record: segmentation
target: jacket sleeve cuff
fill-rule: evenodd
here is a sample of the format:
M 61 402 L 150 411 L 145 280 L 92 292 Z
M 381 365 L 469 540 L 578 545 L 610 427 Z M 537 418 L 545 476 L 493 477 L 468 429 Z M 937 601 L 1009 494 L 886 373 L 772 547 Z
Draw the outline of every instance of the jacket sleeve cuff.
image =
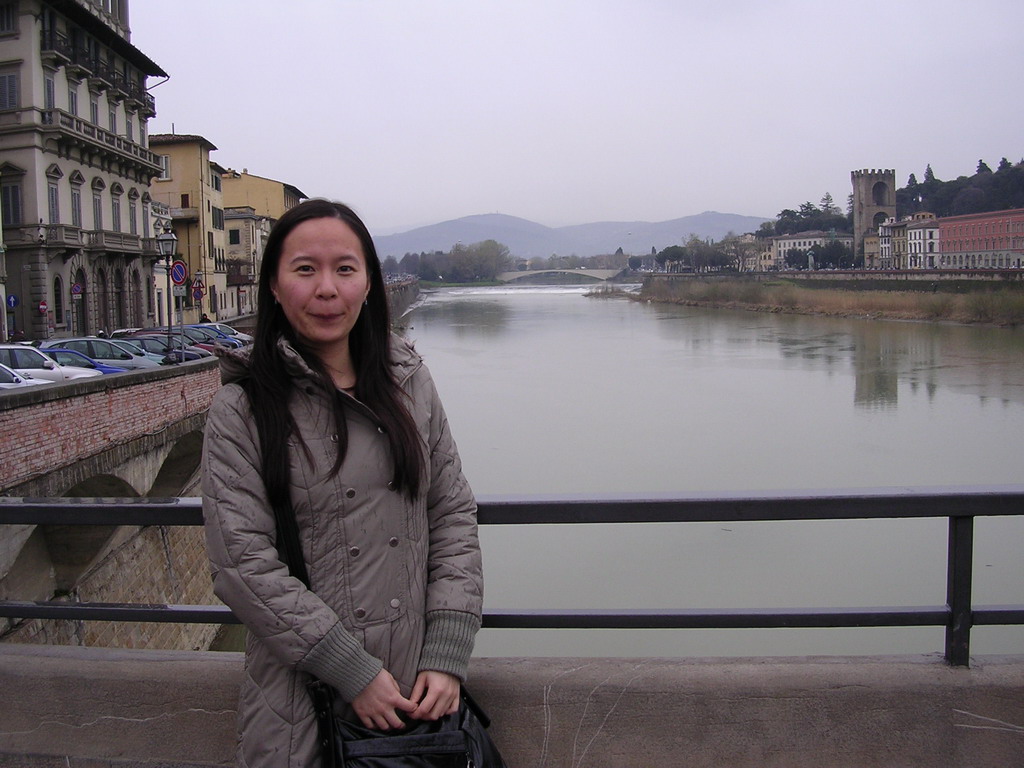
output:
M 461 611 L 447 610 L 437 610 L 426 613 L 426 628 L 425 639 L 418 667 L 419 671 L 427 670 L 444 672 L 455 676 L 464 684 L 468 675 L 468 667 L 473 648 L 475 636 L 481 625 L 480 617 L 474 614 Z
M 383 667 L 382 661 L 368 653 L 356 639 L 339 622 L 313 647 L 298 665 L 299 670 L 312 674 L 338 691 L 344 700 L 350 702 L 373 680 Z

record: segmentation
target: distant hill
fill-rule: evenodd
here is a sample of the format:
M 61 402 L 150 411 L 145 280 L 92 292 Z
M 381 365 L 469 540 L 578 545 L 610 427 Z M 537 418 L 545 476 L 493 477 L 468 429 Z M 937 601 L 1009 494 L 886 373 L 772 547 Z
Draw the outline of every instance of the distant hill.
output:
M 375 241 L 381 259 L 390 255 L 400 260 L 406 253 L 448 251 L 457 243 L 470 244 L 492 239 L 506 245 L 514 256 L 525 258 L 546 257 L 553 254 L 582 257 L 613 253 L 620 247 L 628 254 L 643 255 L 651 252 L 652 247 L 659 251 L 671 245 L 681 245 L 692 235 L 719 240 L 731 232 L 738 234 L 755 231 L 767 219 L 708 211 L 703 213 L 662 222 L 602 222 L 553 228 L 520 218 L 501 214 L 474 215 L 414 229 L 407 232 L 377 237 Z

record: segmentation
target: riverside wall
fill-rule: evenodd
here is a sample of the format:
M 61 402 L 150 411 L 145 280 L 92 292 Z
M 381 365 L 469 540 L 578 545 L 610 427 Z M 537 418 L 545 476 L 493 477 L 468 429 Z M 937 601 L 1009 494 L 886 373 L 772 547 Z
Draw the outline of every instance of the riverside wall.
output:
M 629 768 L 638 767 L 823 768 L 917 767 L 1002 768 L 1020 764 L 1024 749 L 1024 656 L 980 658 L 969 669 L 948 667 L 938 656 L 881 658 L 725 659 L 526 658 L 475 659 L 471 665 L 471 690 L 493 719 L 491 732 L 510 768 Z M 137 651 L 62 647 L 0 646 L 0 681 L 5 691 L 5 706 L 0 709 L 0 765 L 106 768 L 151 764 L 167 768 L 233 765 L 236 699 L 243 672 L 240 653 Z

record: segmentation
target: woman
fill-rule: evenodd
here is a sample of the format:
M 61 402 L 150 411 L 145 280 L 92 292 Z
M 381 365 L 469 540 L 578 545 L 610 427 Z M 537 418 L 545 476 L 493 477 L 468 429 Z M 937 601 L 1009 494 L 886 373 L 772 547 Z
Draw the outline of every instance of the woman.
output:
M 391 335 L 385 285 L 372 239 L 355 212 L 340 204 L 313 199 L 286 211 L 269 235 L 260 271 L 257 326 L 251 352 L 226 352 L 221 359 L 223 385 L 208 413 L 203 456 L 204 517 L 215 592 L 248 628 L 245 675 L 240 699 L 238 764 L 242 766 L 308 766 L 320 764 L 314 713 L 304 685 L 312 674 L 338 691 L 337 711 L 378 730 L 401 728 L 406 720 L 432 720 L 456 710 L 480 619 L 482 582 L 474 497 L 467 483 L 432 378 L 411 345 Z M 274 510 L 291 508 L 297 520 L 311 591 L 290 573 L 276 547 Z

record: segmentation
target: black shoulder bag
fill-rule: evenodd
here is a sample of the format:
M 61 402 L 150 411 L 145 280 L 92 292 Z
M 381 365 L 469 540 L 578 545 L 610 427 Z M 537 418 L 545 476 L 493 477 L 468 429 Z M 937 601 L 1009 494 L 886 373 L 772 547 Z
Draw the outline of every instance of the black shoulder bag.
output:
M 307 685 L 315 710 L 324 768 L 508 768 L 488 733 L 489 718 L 462 686 L 458 711 L 434 721 L 421 721 L 400 731 L 380 732 L 337 718 L 334 711 L 335 692 L 330 686 L 314 677 Z M 309 575 L 302 555 L 297 523 L 288 499 L 284 504 L 275 506 L 275 518 L 279 553 L 293 575 L 309 588 Z

